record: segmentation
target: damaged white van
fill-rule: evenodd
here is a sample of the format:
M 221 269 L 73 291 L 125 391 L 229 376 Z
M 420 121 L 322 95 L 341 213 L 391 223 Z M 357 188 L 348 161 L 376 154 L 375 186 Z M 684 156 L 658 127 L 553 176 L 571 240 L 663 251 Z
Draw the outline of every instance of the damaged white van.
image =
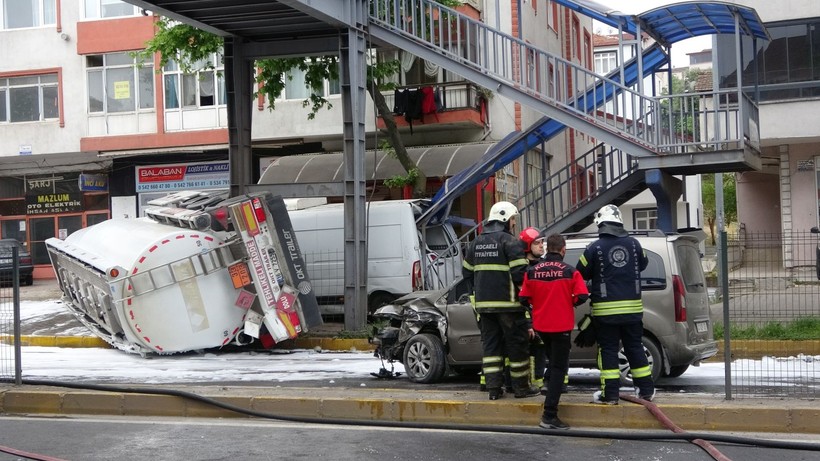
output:
M 373 313 L 375 309 L 411 292 L 447 286 L 460 276 L 462 257 L 454 230 L 449 223 L 428 227 L 423 236 L 416 224 L 416 218 L 422 211 L 425 200 L 390 200 L 366 203 L 367 223 L 368 278 L 367 282 L 368 312 Z M 291 221 L 323 315 L 343 313 L 344 295 L 344 207 L 342 203 L 326 204 L 323 198 L 285 199 Z

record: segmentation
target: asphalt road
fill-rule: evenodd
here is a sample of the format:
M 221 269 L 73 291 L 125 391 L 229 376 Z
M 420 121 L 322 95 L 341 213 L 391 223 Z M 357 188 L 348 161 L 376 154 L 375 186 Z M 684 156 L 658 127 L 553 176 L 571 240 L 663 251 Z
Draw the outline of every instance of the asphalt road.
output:
M 472 461 L 510 459 L 619 460 L 648 461 L 704 461 L 714 459 L 702 448 L 686 441 L 650 441 L 617 439 L 627 432 L 610 432 L 616 438 L 577 438 L 580 429 L 550 433 L 536 429 L 520 429 L 531 433 L 512 433 L 386 428 L 285 423 L 260 420 L 181 419 L 173 418 L 74 417 L 57 419 L 45 418 L 1 417 L 0 422 L 0 445 L 7 447 L 65 460 L 208 460 L 240 461 L 245 460 L 316 459 L 368 461 L 401 460 L 439 460 L 468 459 Z M 714 447 L 730 459 L 752 461 L 786 461 L 817 460 L 817 452 L 715 443 Z M 19 460 L 20 456 L 0 453 L 0 460 Z M 747 440 L 773 439 L 768 435 L 757 435 Z M 650 432 L 630 431 L 629 435 L 651 434 Z M 777 439 L 789 438 L 780 434 Z

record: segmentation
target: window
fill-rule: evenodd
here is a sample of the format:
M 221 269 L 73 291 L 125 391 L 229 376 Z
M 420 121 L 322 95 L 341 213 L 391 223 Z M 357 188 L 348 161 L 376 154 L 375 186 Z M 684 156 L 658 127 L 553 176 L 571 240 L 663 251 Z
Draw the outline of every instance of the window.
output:
M 169 61 L 164 68 L 164 85 L 165 109 L 196 108 L 209 107 L 226 104 L 226 97 L 224 75 L 224 64 L 221 54 L 213 54 L 210 59 L 194 63 L 191 68 L 198 69 L 190 73 L 183 73 L 176 61 Z
M 56 24 L 56 0 L 0 0 L 2 7 L 3 28 L 8 29 L 29 28 Z
M 760 84 L 760 101 L 794 99 L 820 96 L 820 21 L 814 20 L 767 25 L 767 29 L 772 37 L 771 41 L 757 40 L 757 50 L 746 40 L 743 45 L 744 66 L 742 70 L 742 83 L 744 87 Z M 737 86 L 735 64 L 735 45 L 733 36 L 718 36 L 716 40 L 716 59 L 721 88 L 733 88 Z
M 572 51 L 573 57 L 582 58 L 581 44 L 580 31 L 580 23 L 578 18 L 573 15 L 572 20 L 571 41 Z
M 287 99 L 293 99 L 304 100 L 311 94 L 311 90 L 305 82 L 305 71 L 293 67 L 285 78 L 285 89 L 282 98 Z M 341 93 L 340 80 L 325 80 L 324 87 L 321 92 L 322 97 L 339 94 Z
M 657 228 L 657 208 L 652 208 L 650 209 L 637 209 L 633 211 L 634 227 L 635 230 L 648 230 Z
M 550 26 L 554 31 L 558 32 L 559 22 L 559 6 L 554 0 L 551 4 L 550 22 Z
M 617 54 L 614 50 L 610 52 L 599 52 L 594 54 L 594 69 L 596 74 L 605 75 L 617 68 Z
M 94 19 L 131 16 L 139 14 L 139 8 L 119 0 L 84 0 L 84 15 L 85 19 Z
M 59 118 L 58 89 L 58 77 L 56 73 L 38 75 L 4 78 L 0 78 L 0 123 L 4 122 L 13 123 L 39 121 L 54 120 Z
M 86 57 L 86 62 L 88 77 L 88 95 L 89 113 L 114 113 L 133 112 L 143 109 L 152 109 L 154 105 L 154 80 L 153 65 L 151 61 L 138 62 L 127 53 L 113 53 L 102 55 L 90 55 Z

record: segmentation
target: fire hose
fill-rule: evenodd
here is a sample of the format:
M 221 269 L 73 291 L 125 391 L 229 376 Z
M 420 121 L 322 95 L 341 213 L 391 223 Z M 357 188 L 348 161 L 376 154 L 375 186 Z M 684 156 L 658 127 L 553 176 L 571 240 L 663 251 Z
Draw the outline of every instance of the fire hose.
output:
M 718 461 L 729 460 L 714 449 L 707 441 L 767 448 L 812 451 L 820 451 L 820 444 L 814 443 L 773 440 L 707 433 L 685 432 L 665 417 L 655 404 L 622 394 L 621 399 L 642 404 L 666 426 L 671 429 L 673 433 L 648 431 L 639 433 L 610 431 L 544 429 L 540 428 L 465 424 L 426 423 L 406 421 L 383 421 L 293 416 L 263 412 L 237 406 L 191 392 L 174 389 L 152 388 L 142 388 L 56 381 L 23 379 L 23 384 L 27 385 L 60 387 L 74 389 L 141 394 L 173 396 L 206 404 L 253 417 L 308 424 L 340 425 L 416 429 L 451 430 L 520 434 L 545 434 L 557 436 L 580 438 L 653 441 L 658 440 L 677 440 L 693 442 L 704 448 Z M 29 459 L 52 461 L 56 458 L 42 457 L 30 457 Z M 0 382 L 11 382 L 0 378 Z

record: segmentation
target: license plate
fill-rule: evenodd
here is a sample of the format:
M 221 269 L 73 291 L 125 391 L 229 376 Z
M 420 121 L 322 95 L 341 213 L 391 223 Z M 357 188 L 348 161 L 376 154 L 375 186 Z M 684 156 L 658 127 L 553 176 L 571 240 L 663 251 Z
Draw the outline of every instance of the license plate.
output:
M 704 333 L 708 331 L 708 323 L 706 322 L 695 322 L 696 330 L 699 333 Z

